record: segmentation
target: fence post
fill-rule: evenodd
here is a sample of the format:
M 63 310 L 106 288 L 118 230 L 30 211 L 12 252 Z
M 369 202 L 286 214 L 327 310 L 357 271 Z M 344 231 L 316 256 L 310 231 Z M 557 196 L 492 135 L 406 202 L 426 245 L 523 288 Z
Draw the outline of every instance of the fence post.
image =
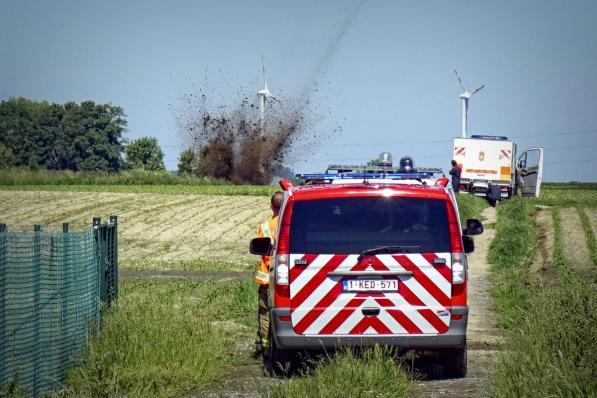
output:
M 112 271 L 113 296 L 113 300 L 117 300 L 118 296 L 118 224 L 116 215 L 110 216 L 110 221 L 113 226 L 112 233 L 112 240 L 111 244 L 112 256 L 111 273 Z
M 97 262 L 98 260 L 97 268 L 98 266 L 97 273 L 99 281 L 99 289 L 100 301 L 104 304 L 107 300 L 107 287 L 105 279 L 105 257 L 104 253 L 105 247 L 103 228 L 101 224 L 101 218 L 97 217 L 93 217 L 93 221 L 94 235 L 96 244 Z
M 7 347 L 5 331 L 5 318 L 6 298 L 5 299 L 6 284 L 6 224 L 0 224 L 0 324 L 3 326 L 0 329 L 0 354 L 4 357 Z M 0 384 L 5 380 L 6 364 L 4 360 L 0 362 Z
M 59 367 L 60 371 L 59 376 L 59 380 L 63 380 L 66 372 L 65 369 L 68 364 L 68 360 L 67 355 L 63 355 L 63 353 L 68 353 L 70 348 L 70 342 L 68 336 L 68 326 L 66 321 L 68 318 L 68 293 L 70 290 L 70 282 L 71 282 L 68 258 L 69 250 L 69 223 L 63 223 L 62 234 L 62 265 L 60 273 L 61 281 L 61 313 L 60 326 L 61 330 L 60 335 L 61 336 L 59 346 Z
M 35 345 L 34 374 L 33 387 L 32 389 L 35 396 L 39 395 L 39 374 L 41 362 L 39 356 L 41 350 L 40 343 L 40 320 L 41 314 L 39 302 L 40 300 L 41 274 L 41 225 L 35 223 L 34 228 L 34 233 L 33 260 L 35 273 L 34 298 L 35 323 L 32 325 L 35 329 L 35 338 L 34 347 Z

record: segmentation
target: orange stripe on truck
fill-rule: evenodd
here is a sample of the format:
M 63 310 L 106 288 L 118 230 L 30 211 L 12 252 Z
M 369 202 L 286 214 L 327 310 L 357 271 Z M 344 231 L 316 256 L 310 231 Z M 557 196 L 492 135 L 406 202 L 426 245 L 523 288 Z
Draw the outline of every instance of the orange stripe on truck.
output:
M 472 173 L 487 174 L 497 174 L 497 171 L 493 170 L 488 170 L 470 169 L 466 169 L 466 172 Z

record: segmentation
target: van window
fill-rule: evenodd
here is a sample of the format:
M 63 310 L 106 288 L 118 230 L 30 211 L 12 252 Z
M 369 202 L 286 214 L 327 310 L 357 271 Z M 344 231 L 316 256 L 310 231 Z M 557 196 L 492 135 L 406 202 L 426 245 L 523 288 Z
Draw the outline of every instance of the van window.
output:
M 339 254 L 357 254 L 365 250 L 383 246 L 419 246 L 408 251 L 412 253 L 450 252 L 449 226 L 445 201 L 434 199 L 385 197 L 353 197 L 300 201 L 294 202 L 290 238 L 290 248 L 293 253 Z

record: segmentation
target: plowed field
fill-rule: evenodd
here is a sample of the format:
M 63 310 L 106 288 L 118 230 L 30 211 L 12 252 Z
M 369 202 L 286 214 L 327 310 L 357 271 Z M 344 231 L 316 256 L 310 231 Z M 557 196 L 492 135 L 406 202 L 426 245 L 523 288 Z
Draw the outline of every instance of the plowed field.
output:
M 0 221 L 13 230 L 31 230 L 34 224 L 41 224 L 44 230 L 62 230 L 62 222 L 69 222 L 71 230 L 91 227 L 92 217 L 101 217 L 106 221 L 110 215 L 118 215 L 120 241 L 119 250 L 121 268 L 155 270 L 188 270 L 211 269 L 243 270 L 254 260 L 247 250 L 248 242 L 256 233 L 259 224 L 270 215 L 268 198 L 261 196 L 234 196 L 178 195 L 135 193 L 54 192 L 36 191 L 0 191 Z

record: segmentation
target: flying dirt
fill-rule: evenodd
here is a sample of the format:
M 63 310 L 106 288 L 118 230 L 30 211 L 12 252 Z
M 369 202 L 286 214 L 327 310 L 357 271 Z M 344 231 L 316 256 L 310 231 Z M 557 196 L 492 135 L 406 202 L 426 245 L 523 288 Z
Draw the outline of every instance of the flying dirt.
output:
M 264 100 L 265 112 L 260 113 L 257 108 L 254 94 L 248 94 L 251 90 L 242 90 L 230 106 L 214 108 L 213 99 L 208 94 L 207 87 L 198 93 L 184 95 L 182 99 L 183 105 L 176 118 L 179 130 L 186 145 L 194 150 L 198 155 L 198 174 L 228 181 L 238 184 L 269 184 L 284 165 L 293 147 L 300 142 L 302 158 L 313 153 L 320 147 L 319 142 L 342 129 L 338 127 L 321 129 L 322 109 L 315 112 L 310 108 L 312 96 L 319 91 L 320 83 L 327 73 L 327 69 L 341 45 L 361 9 L 362 2 L 356 2 L 337 27 L 329 42 L 324 48 L 308 77 L 295 97 L 284 96 L 283 100 L 274 102 Z

